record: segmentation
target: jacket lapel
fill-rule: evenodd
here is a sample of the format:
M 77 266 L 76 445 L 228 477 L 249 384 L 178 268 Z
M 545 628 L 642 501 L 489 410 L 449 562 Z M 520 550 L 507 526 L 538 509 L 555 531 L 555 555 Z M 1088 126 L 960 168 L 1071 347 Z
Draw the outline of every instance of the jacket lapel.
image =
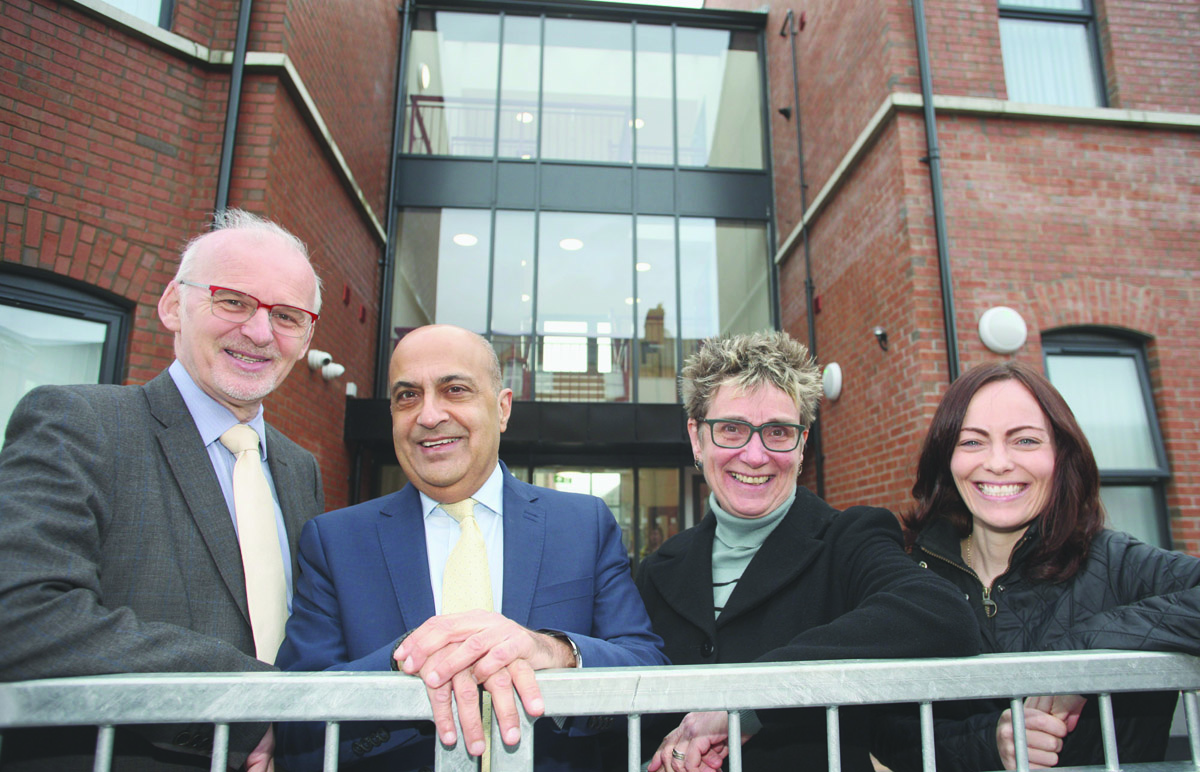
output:
M 647 566 L 649 573 L 647 578 L 658 590 L 664 602 L 680 616 L 701 630 L 711 633 L 715 631 L 712 579 L 712 548 L 715 530 L 715 517 L 710 511 L 691 533 L 691 538 L 684 544 L 676 545 L 669 543 L 659 550 L 658 559 Z
M 535 488 L 516 479 L 504 468 L 504 510 L 503 517 L 504 569 L 502 614 L 524 626 L 528 622 L 544 552 L 547 526 L 547 512 L 537 503 L 538 495 Z
M 286 453 L 282 451 L 283 446 L 282 435 L 268 424 L 266 425 L 268 453 L 268 464 L 278 499 L 289 544 L 289 554 L 291 558 L 293 576 L 298 574 L 298 542 L 301 523 L 299 514 L 305 511 L 305 504 L 300 495 L 300 488 Z
M 435 606 L 428 566 L 428 557 L 420 498 L 415 488 L 410 484 L 399 492 L 380 501 L 380 515 L 377 528 L 382 552 L 401 614 L 405 631 L 414 629 L 435 614 Z
M 718 627 L 724 626 L 777 594 L 781 588 L 795 581 L 818 556 L 825 546 L 813 535 L 825 518 L 818 509 L 828 507 L 800 487 L 795 502 L 779 524 L 763 543 L 745 570 L 717 622 Z
M 158 423 L 156 433 L 166 464 L 170 469 L 214 563 L 247 624 L 249 620 L 241 555 L 233 522 L 210 459 L 195 424 L 169 374 L 164 372 L 143 386 L 152 414 Z

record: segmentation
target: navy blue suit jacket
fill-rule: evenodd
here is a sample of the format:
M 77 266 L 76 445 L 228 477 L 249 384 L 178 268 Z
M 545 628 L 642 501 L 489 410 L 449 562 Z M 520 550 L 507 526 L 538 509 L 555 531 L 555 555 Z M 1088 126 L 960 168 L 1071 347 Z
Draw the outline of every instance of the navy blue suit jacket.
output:
M 396 640 L 435 614 L 419 494 L 410 484 L 398 493 L 316 517 L 305 526 L 300 539 L 299 571 L 292 616 L 276 663 L 285 670 L 388 671 Z M 566 632 L 577 645 L 585 667 L 668 665 L 632 580 L 615 518 L 599 498 L 539 488 L 517 480 L 504 469 L 504 556 L 503 615 L 531 629 L 553 629 Z M 432 725 L 360 723 L 342 725 L 340 763 L 363 762 L 365 768 L 415 769 L 432 764 Z M 537 725 L 535 744 L 538 771 L 596 769 L 599 764 L 593 738 L 556 731 L 552 721 L 542 720 Z M 320 769 L 324 724 L 287 724 L 277 727 L 278 756 L 288 770 Z

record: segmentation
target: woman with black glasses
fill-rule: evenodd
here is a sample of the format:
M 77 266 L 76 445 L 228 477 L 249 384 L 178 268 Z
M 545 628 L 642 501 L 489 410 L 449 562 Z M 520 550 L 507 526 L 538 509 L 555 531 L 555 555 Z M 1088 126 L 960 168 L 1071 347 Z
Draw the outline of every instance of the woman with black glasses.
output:
M 871 658 L 899 658 L 973 655 L 979 651 L 978 631 L 964 598 L 948 583 L 915 565 L 903 550 L 900 524 L 887 509 L 856 507 L 840 512 L 797 484 L 809 425 L 814 418 L 820 394 L 820 376 L 805 347 L 779 331 L 710 339 L 687 361 L 680 380 L 695 461 L 712 491 L 702 523 L 675 536 L 641 564 L 637 582 L 656 632 L 664 639 L 668 656 L 675 665 Z M 824 769 L 826 752 L 825 711 L 818 708 L 796 711 L 748 711 L 742 715 L 744 770 Z M 718 768 L 727 752 L 726 712 L 677 715 L 661 726 L 649 715 L 643 733 L 653 750 L 648 769 L 695 770 Z M 867 716 L 844 710 L 841 715 L 842 769 L 871 770 Z

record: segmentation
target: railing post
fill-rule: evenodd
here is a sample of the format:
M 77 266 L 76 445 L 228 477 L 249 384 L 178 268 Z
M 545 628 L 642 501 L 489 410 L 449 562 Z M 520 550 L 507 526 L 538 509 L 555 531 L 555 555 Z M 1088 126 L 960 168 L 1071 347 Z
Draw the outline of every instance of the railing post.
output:
M 932 702 L 920 702 L 919 708 L 920 712 L 921 740 L 922 744 L 922 762 L 923 772 L 936 772 L 936 758 L 933 713 Z
M 93 772 L 110 772 L 114 744 L 115 728 L 111 725 L 98 726 Z
M 340 735 L 340 723 L 335 721 L 328 721 L 326 724 L 323 768 L 323 772 L 337 772 L 339 757 Z
M 224 772 L 228 769 L 227 759 L 228 755 L 229 727 L 228 723 L 216 723 L 214 729 L 210 772 Z
M 640 768 L 641 746 L 641 715 L 636 713 L 628 715 L 627 744 L 627 772 L 639 772 Z
M 727 733 L 727 747 L 729 752 L 730 772 L 742 772 L 741 721 L 741 712 L 731 710 L 728 714 Z
M 1108 772 L 1119 772 L 1119 762 L 1117 746 L 1111 693 L 1100 693 L 1099 698 L 1100 713 L 1105 763 L 1105 767 Z
M 491 739 L 491 768 L 493 772 L 531 772 L 534 768 L 534 729 L 533 722 L 524 709 L 519 697 L 514 693 L 518 711 L 520 741 L 514 746 L 507 746 L 503 743 L 497 718 L 494 712 L 490 729 Z
M 1017 697 L 1010 700 L 1010 708 L 1013 730 L 1013 736 L 1017 769 L 1021 772 L 1028 772 L 1029 766 L 1026 730 L 1024 712 L 1024 698 Z
M 838 705 L 827 706 L 827 744 L 828 772 L 841 772 L 841 766 L 840 727 Z
M 1198 701 L 1198 693 L 1194 691 L 1184 691 L 1183 695 L 1189 744 L 1191 752 L 1194 769 L 1200 772 L 1200 701 Z

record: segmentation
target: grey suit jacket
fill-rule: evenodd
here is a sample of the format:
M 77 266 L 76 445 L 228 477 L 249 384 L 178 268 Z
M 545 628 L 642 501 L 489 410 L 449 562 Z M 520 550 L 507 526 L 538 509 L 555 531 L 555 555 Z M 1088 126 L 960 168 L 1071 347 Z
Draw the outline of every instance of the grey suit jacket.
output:
M 272 669 L 255 658 L 239 546 L 230 514 L 200 435 L 172 379 L 164 372 L 145 385 L 41 387 L 28 393 L 11 416 L 0 461 L 0 681 L 127 672 L 255 671 Z M 293 564 L 301 525 L 324 508 L 320 474 L 314 457 L 268 425 L 268 457 L 291 546 Z M 177 727 L 120 738 L 117 747 L 131 758 L 118 759 L 113 769 L 159 769 L 208 765 L 203 756 L 212 734 L 208 727 Z M 90 757 L 95 730 L 37 730 L 4 735 L 3 769 L 70 769 L 75 740 Z M 230 762 L 238 765 L 266 729 L 260 725 L 232 731 Z M 13 759 L 40 758 L 41 765 L 16 766 Z

